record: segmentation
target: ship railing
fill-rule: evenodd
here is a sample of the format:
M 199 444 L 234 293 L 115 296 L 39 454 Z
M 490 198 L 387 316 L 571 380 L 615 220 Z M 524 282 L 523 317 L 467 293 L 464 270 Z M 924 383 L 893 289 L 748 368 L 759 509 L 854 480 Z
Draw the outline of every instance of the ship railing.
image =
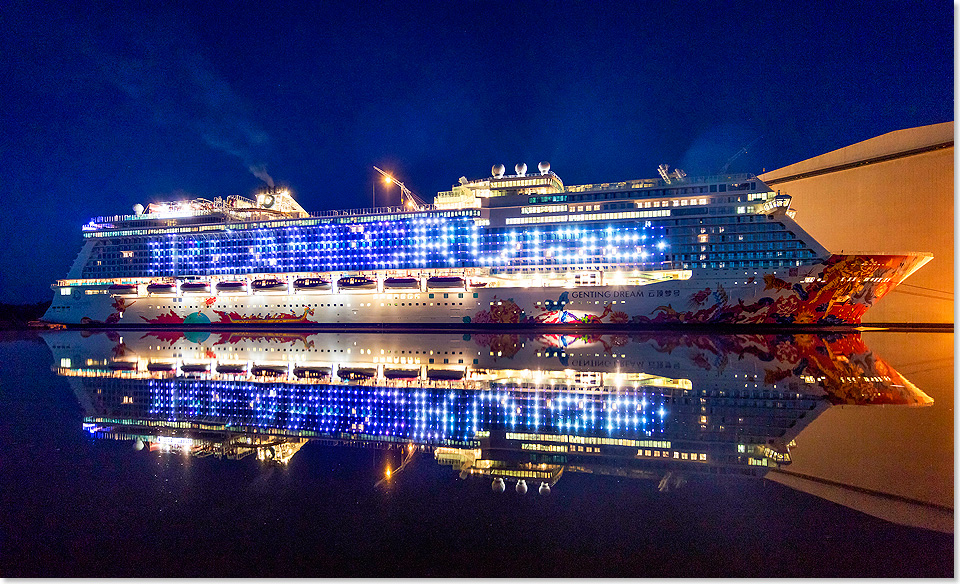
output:
M 751 173 L 733 173 L 731 174 L 726 174 L 708 175 L 693 177 L 687 177 L 683 180 L 690 182 L 714 182 L 718 183 L 725 182 L 738 182 L 753 179 L 757 176 Z
M 180 219 L 192 217 L 196 217 L 218 213 L 222 213 L 228 209 L 212 208 L 189 211 L 183 211 L 160 213 L 146 213 L 138 215 L 125 215 L 99 216 L 90 220 L 90 224 L 113 223 L 137 220 L 166 219 Z
M 571 193 L 593 191 L 611 191 L 633 189 L 659 188 L 679 185 L 703 183 L 722 183 L 739 182 L 755 178 L 755 175 L 748 173 L 735 173 L 731 174 L 709 175 L 681 178 L 683 179 L 672 178 L 669 184 L 662 179 L 644 179 L 605 183 L 597 183 L 582 185 L 571 185 L 565 187 L 565 192 Z
M 158 219 L 180 219 L 188 217 L 195 217 L 233 211 L 248 212 L 255 212 L 259 209 L 249 209 L 213 208 L 186 212 L 131 215 L 98 216 L 90 220 L 89 225 L 94 225 L 116 223 L 135 220 Z M 384 215 L 407 214 L 415 212 L 438 210 L 434 205 L 423 205 L 415 209 L 398 206 L 334 210 L 315 212 L 309 212 L 308 216 L 312 218 L 322 218 L 356 216 L 373 215 Z
M 381 215 L 385 215 L 406 214 L 423 211 L 431 211 L 436 210 L 435 205 L 423 205 L 415 209 L 398 206 L 334 210 L 315 212 L 310 212 L 309 216 L 313 218 L 345 217 L 350 216 Z

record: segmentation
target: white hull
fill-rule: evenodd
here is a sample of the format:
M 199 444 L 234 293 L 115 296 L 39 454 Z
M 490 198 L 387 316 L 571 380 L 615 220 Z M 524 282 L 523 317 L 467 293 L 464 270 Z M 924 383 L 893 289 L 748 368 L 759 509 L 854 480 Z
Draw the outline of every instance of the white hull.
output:
M 930 258 L 923 255 L 873 256 L 833 256 L 827 264 L 767 271 L 703 270 L 684 280 L 671 279 L 643 285 L 500 286 L 407 290 L 375 290 L 189 294 L 148 295 L 143 284 L 136 295 L 111 295 L 105 285 L 62 288 L 43 319 L 51 323 L 156 326 L 199 325 L 269 325 L 302 324 L 345 325 L 378 324 L 424 325 L 523 324 L 722 324 L 856 324 L 865 310 Z

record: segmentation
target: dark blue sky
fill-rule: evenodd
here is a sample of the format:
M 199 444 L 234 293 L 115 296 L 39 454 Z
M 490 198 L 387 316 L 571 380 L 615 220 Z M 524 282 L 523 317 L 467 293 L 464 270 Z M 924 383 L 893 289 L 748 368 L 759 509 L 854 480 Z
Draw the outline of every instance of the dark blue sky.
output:
M 29 302 L 51 298 L 50 283 L 65 275 L 81 245 L 80 226 L 93 216 L 127 213 L 134 204 L 190 196 L 250 195 L 261 183 L 250 170 L 261 166 L 279 183 L 288 185 L 306 210 L 369 206 L 375 165 L 390 170 L 427 201 L 463 176 L 488 177 L 491 165 L 548 162 L 567 185 L 655 176 L 658 163 L 682 168 L 691 174 L 714 172 L 749 142 L 754 145 L 731 163 L 730 170 L 761 173 L 893 130 L 953 120 L 953 5 L 942 2 L 831 3 L 447 2 L 293 3 L 237 2 L 155 3 L 133 10 L 128 4 L 7 2 L 0 13 L 5 33 L 0 39 L 4 205 L 0 254 L 0 302 Z M 397 190 L 377 184 L 378 202 L 396 202 Z

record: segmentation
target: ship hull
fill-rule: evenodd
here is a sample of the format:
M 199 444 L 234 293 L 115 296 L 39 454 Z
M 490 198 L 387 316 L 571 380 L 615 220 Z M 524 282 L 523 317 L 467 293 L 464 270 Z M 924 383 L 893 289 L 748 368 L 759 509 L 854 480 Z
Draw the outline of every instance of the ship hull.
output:
M 858 324 L 866 310 L 931 258 L 923 254 L 883 255 L 834 255 L 819 265 L 771 270 L 698 270 L 689 279 L 664 281 L 643 285 L 542 286 L 411 290 L 335 290 L 306 294 L 292 293 L 170 296 L 90 294 L 78 287 L 70 295 L 58 294 L 43 320 L 53 323 L 88 325 L 180 326 L 187 325 L 359 325 L 380 324 L 425 325 L 637 325 L 729 324 L 750 325 L 829 325 Z

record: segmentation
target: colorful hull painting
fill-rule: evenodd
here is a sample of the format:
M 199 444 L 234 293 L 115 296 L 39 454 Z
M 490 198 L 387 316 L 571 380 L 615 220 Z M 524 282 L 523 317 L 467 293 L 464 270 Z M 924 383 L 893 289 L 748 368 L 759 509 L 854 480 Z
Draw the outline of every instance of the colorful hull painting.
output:
M 311 322 L 308 317 L 313 315 L 315 311 L 310 307 L 305 307 L 302 314 L 298 316 L 292 313 L 282 313 L 261 315 L 261 314 L 246 316 L 233 312 L 229 312 L 216 310 L 214 311 L 220 318 L 219 323 L 226 324 L 294 324 Z
M 858 324 L 867 309 L 929 260 L 929 256 L 901 255 L 834 255 L 819 269 L 791 268 L 785 274 L 767 273 L 759 280 L 744 273 L 744 278 L 725 288 L 722 282 L 685 294 L 674 300 L 667 300 L 678 296 L 667 295 L 663 304 L 659 304 L 646 313 L 629 314 L 614 303 L 605 303 L 601 313 L 570 309 L 570 293 L 562 292 L 557 299 L 538 302 L 535 310 L 529 313 L 512 298 L 495 298 L 495 305 L 488 310 L 479 311 L 472 319 L 473 323 L 536 324 L 685 324 L 775 324 L 780 325 L 803 324 Z M 762 282 L 763 289 L 745 296 L 742 288 L 754 288 Z
M 509 325 L 604 325 L 625 326 L 703 324 L 841 325 L 858 324 L 866 311 L 932 257 L 926 254 L 896 255 L 834 255 L 821 265 L 767 271 L 721 270 L 696 272 L 687 280 L 666 280 L 640 286 L 610 285 L 563 287 L 518 287 L 488 286 L 463 290 L 412 290 L 315 292 L 303 294 L 190 297 L 101 297 L 76 308 L 82 313 L 64 313 L 52 322 L 119 325 L 130 324 L 166 326 L 211 324 L 224 325 L 382 324 Z
M 132 376 L 130 368 L 114 371 L 108 365 L 115 360 L 137 365 L 131 369 L 151 378 L 176 376 L 176 368 L 166 372 L 150 371 L 149 362 L 178 363 L 208 363 L 209 375 L 215 377 L 218 363 L 287 364 L 291 372 L 298 367 L 362 368 L 378 372 L 374 377 L 384 384 L 385 372 L 395 367 L 419 370 L 416 382 L 431 383 L 427 370 L 438 368 L 457 371 L 465 384 L 501 384 L 505 378 L 517 382 L 520 372 L 540 372 L 544 384 L 568 383 L 596 385 L 623 375 L 671 379 L 696 388 L 743 387 L 744 382 L 757 389 L 787 389 L 804 395 L 825 397 L 830 403 L 926 405 L 933 401 L 866 346 L 860 334 L 694 334 L 678 331 L 651 331 L 626 334 L 544 334 L 526 333 L 470 334 L 440 333 L 383 335 L 362 333 L 225 331 L 217 332 L 164 328 L 140 333 L 93 332 L 85 331 L 48 333 L 74 360 L 92 353 L 77 363 L 103 363 L 104 375 Z M 599 377 L 578 378 L 583 371 Z
M 708 287 L 694 294 L 689 300 L 689 305 L 697 305 L 696 309 L 677 311 L 670 306 L 655 309 L 656 317 L 634 316 L 631 322 L 739 323 L 753 324 L 844 324 L 859 323 L 865 311 L 931 258 L 929 256 L 863 255 L 832 255 L 820 270 L 805 270 L 805 275 L 800 276 L 802 268 L 789 269 L 786 280 L 771 273 L 764 274 L 762 296 L 749 305 L 741 299 L 734 299 L 720 286 L 712 290 Z
M 596 464 L 602 455 L 650 470 L 700 473 L 721 465 L 755 471 L 790 463 L 790 451 L 802 429 L 832 404 L 926 406 L 933 401 L 866 346 L 859 334 L 731 335 L 644 332 L 630 335 L 520 335 L 312 333 L 285 336 L 212 332 L 198 338 L 194 332 L 166 329 L 121 337 L 114 332 L 62 331 L 42 334 L 52 351 L 54 370 L 69 381 L 86 414 L 85 425 L 91 433 L 191 449 L 185 453 L 210 454 L 203 432 L 232 434 L 231 444 L 253 449 L 306 440 L 324 439 L 405 448 L 411 443 L 428 448 L 503 449 L 508 440 L 518 440 L 514 464 L 495 468 L 529 468 L 530 456 L 561 454 L 558 464 Z M 235 440 L 241 432 L 251 432 L 251 440 Z M 363 377 L 343 375 L 344 371 L 362 371 Z M 508 355 L 493 348 L 514 346 Z

